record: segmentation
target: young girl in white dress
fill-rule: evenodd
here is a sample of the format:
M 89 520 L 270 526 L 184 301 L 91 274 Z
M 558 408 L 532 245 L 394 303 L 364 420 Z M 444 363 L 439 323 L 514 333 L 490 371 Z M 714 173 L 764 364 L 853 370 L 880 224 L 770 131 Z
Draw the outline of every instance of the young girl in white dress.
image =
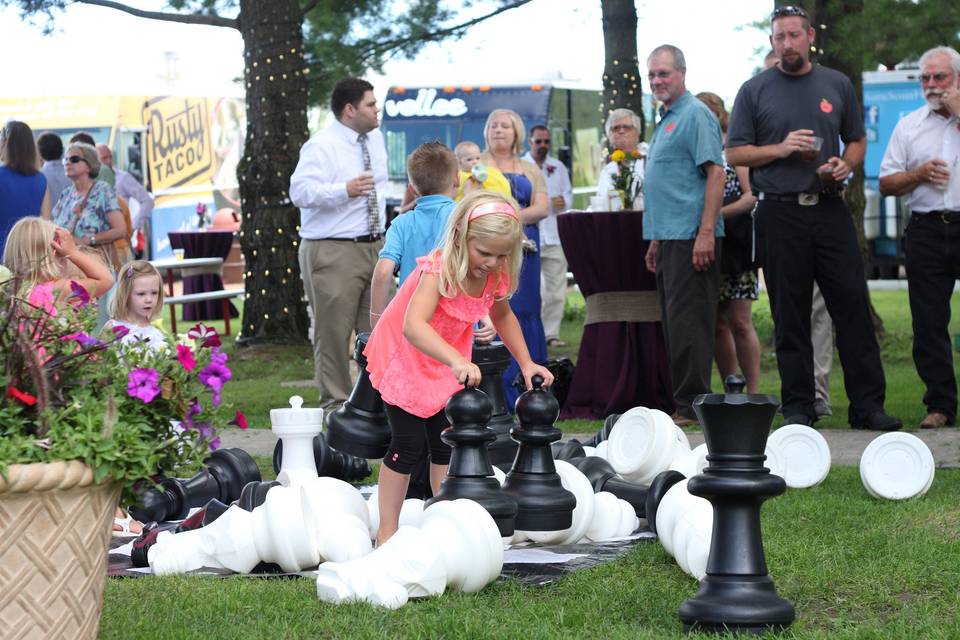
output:
M 152 323 L 162 309 L 164 296 L 161 276 L 158 270 L 147 261 L 135 260 L 125 264 L 117 273 L 117 286 L 111 309 L 111 319 L 106 328 L 123 327 L 129 331 L 121 340 L 122 344 L 128 345 L 145 343 L 152 349 L 167 349 L 167 336 Z

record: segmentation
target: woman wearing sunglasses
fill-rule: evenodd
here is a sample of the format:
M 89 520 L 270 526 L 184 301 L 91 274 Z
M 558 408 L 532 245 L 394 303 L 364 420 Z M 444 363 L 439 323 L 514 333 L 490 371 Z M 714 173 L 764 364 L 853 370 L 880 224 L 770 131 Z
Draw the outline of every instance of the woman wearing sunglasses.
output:
M 115 241 L 126 236 L 126 227 L 114 188 L 105 182 L 98 180 L 101 164 L 95 147 L 85 143 L 75 142 L 70 145 L 63 159 L 66 174 L 73 184 L 60 198 L 53 210 L 52 218 L 56 225 L 72 232 L 78 245 L 84 245 L 100 255 L 108 267 L 115 270 L 121 261 L 120 256 L 116 255 Z M 112 289 L 100 299 L 100 325 L 104 324 L 108 318 L 107 310 L 113 293 Z
M 2 255 L 6 237 L 15 222 L 23 217 L 41 215 L 50 216 L 50 199 L 47 193 L 47 185 L 45 176 L 39 172 L 40 161 L 32 131 L 28 125 L 20 121 L 10 120 L 0 131 L 0 255 Z

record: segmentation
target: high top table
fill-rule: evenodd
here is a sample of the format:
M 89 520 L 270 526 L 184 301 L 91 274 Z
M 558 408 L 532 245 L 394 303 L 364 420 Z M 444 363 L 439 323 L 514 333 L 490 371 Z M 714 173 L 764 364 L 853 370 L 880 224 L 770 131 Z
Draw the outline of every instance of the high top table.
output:
M 636 406 L 661 409 L 669 414 L 674 410 L 668 354 L 661 330 L 655 275 L 646 269 L 644 259 L 649 243 L 643 240 L 641 212 L 620 211 L 616 212 L 568 212 L 557 217 L 559 235 L 569 266 L 586 301 L 587 311 L 575 372 L 561 418 L 602 419 L 612 413 L 621 413 Z
M 234 231 L 228 230 L 204 230 L 190 231 L 172 231 L 168 233 L 172 248 L 184 250 L 185 259 L 200 258 L 221 258 L 221 263 L 228 256 L 233 240 Z M 192 273 L 185 268 L 182 273 L 184 295 L 223 290 L 222 272 L 199 271 Z M 183 305 L 183 321 L 224 319 L 224 305 L 218 301 L 188 303 Z M 238 310 L 230 302 L 228 306 L 231 319 L 239 316 Z

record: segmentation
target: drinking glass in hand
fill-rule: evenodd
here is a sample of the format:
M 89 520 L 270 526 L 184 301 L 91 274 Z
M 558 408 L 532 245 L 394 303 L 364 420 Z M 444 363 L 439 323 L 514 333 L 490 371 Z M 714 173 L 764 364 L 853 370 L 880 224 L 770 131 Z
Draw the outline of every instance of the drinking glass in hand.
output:
M 823 143 L 823 138 L 818 136 L 813 136 L 810 145 L 805 149 L 799 152 L 801 159 L 806 162 L 816 162 L 819 157 L 819 152 Z

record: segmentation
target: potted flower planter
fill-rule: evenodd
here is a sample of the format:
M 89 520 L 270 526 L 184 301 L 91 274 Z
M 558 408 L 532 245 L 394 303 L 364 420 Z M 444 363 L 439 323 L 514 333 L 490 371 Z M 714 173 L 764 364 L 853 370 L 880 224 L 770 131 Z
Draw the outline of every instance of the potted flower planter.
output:
M 114 483 L 94 484 L 92 468 L 77 461 L 9 465 L 6 478 L 0 475 L 0 595 L 0 618 L 7 629 L 16 629 L 20 638 L 60 638 L 93 639 L 97 637 L 103 598 L 111 525 L 120 494 L 120 486 Z

